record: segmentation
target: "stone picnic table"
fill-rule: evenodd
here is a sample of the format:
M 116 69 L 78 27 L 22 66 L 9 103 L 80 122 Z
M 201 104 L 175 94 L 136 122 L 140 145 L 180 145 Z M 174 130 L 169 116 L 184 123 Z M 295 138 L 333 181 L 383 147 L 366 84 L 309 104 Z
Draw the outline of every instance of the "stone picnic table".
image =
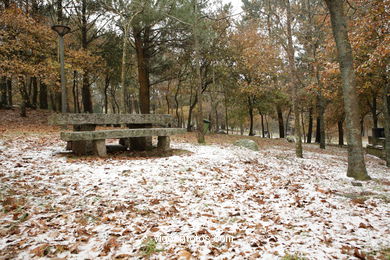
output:
M 170 149 L 170 136 L 172 135 L 185 133 L 185 129 L 181 128 L 171 128 L 174 120 L 171 115 L 155 114 L 111 114 L 67 113 L 63 114 L 57 113 L 50 116 L 48 121 L 50 125 L 57 125 L 64 126 L 73 125 L 73 131 L 61 132 L 60 135 L 61 140 L 68 142 L 67 148 L 71 150 L 77 155 L 85 155 L 91 153 L 102 157 L 107 155 L 106 143 L 106 139 L 120 139 L 120 144 L 130 149 L 139 150 L 145 149 L 148 144 L 145 138 L 155 136 L 159 137 L 157 147 L 164 151 Z M 121 126 L 126 128 L 107 130 L 96 130 L 97 126 L 109 126 Z

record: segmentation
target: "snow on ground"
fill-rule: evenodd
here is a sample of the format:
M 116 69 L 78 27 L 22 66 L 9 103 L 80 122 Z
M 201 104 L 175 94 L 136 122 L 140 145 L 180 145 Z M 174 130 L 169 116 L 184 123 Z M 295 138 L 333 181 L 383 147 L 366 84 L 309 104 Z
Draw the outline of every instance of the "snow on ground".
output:
M 271 148 L 256 152 L 230 145 L 206 145 L 202 146 L 186 143 L 174 143 L 173 148 L 191 151 L 180 155 L 160 158 L 117 159 L 113 157 L 105 159 L 93 158 L 73 159 L 63 155 L 65 143 L 53 138 L 20 135 L 3 141 L 0 145 L 0 258 L 26 259 L 40 257 L 54 257 L 66 259 L 120 259 L 150 257 L 160 259 L 170 258 L 233 259 L 276 259 L 286 256 L 297 256 L 309 259 L 331 259 L 378 258 L 379 252 L 390 248 L 390 171 L 378 160 L 368 156 L 367 165 L 372 181 L 364 182 L 362 186 L 351 186 L 351 179 L 346 177 L 346 155 L 344 151 L 333 153 L 306 152 L 304 160 L 295 158 L 294 151 Z

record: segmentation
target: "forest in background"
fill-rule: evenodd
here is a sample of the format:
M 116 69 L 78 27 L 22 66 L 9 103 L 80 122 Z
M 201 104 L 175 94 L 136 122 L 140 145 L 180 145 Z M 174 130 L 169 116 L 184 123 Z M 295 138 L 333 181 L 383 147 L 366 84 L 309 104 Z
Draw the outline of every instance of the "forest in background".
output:
M 326 141 L 337 138 L 340 145 L 344 144 L 344 129 L 347 123 L 342 89 L 343 83 L 339 68 L 329 12 L 325 2 L 342 2 L 315 0 L 243 0 L 241 15 L 233 14 L 231 6 L 204 0 L 162 0 L 158 1 L 124 0 L 2 0 L 0 22 L 0 108 L 11 108 L 15 105 L 31 108 L 50 109 L 60 112 L 61 104 L 57 35 L 50 27 L 54 24 L 66 24 L 73 30 L 65 36 L 65 58 L 67 85 L 67 112 L 110 113 L 169 113 L 176 118 L 178 126 L 185 127 L 190 131 L 197 127 L 203 130 L 203 119 L 209 119 L 209 131 L 229 133 L 235 128 L 250 135 L 259 134 L 263 137 L 284 137 L 294 134 L 308 143 L 316 141 L 324 148 Z M 390 0 L 352 0 L 344 3 L 344 10 L 348 19 L 349 40 L 352 46 L 356 79 L 357 102 L 355 112 L 360 119 L 361 134 L 366 134 L 368 128 L 383 127 L 389 112 L 389 56 L 390 52 L 389 23 Z

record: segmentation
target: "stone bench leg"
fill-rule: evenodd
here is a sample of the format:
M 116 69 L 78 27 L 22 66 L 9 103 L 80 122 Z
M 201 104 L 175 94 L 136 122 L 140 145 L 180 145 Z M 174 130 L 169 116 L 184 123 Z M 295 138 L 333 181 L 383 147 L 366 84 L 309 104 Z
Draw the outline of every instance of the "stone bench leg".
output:
M 130 138 L 122 138 L 119 140 L 119 144 L 127 148 L 128 150 L 131 146 L 131 142 Z
M 158 142 L 157 146 L 159 150 L 160 149 L 164 151 L 169 150 L 170 148 L 170 137 L 168 136 L 158 136 Z
M 91 150 L 91 141 L 73 141 L 71 142 L 72 150 L 74 154 L 79 156 L 81 155 L 85 155 L 90 154 Z
M 107 156 L 106 146 L 105 142 L 105 139 L 101 139 L 103 140 L 94 140 L 93 143 L 93 151 L 94 155 L 98 155 L 99 157 L 103 157 Z
M 66 146 L 66 150 L 69 151 L 73 150 L 72 149 L 72 141 L 68 141 Z

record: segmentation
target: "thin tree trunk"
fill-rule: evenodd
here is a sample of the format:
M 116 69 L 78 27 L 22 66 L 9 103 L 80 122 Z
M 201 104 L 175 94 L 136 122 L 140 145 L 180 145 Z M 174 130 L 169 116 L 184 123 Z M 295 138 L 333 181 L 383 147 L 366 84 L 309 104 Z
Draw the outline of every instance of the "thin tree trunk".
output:
M 195 18 L 193 22 L 194 49 L 195 55 L 196 76 L 196 90 L 198 102 L 197 107 L 197 129 L 198 127 L 197 135 L 198 143 L 205 143 L 205 132 L 203 120 L 203 107 L 202 84 L 201 64 L 200 55 L 199 33 L 198 26 L 199 21 L 198 12 L 198 4 L 196 0 L 194 2 L 194 12 Z
M 32 83 L 32 96 L 31 107 L 35 109 L 39 106 L 37 106 L 38 100 L 38 82 L 36 77 L 32 77 L 31 79 Z
M 313 128 L 313 107 L 310 107 L 309 110 L 309 119 L 308 128 L 307 139 L 307 143 L 311 143 Z
M 40 82 L 39 99 L 40 109 L 48 109 L 48 92 L 47 85 L 42 81 Z
M 306 133 L 304 121 L 304 113 L 301 113 L 301 118 L 302 122 L 301 120 L 302 128 L 303 142 L 306 142 Z
M 128 34 L 129 28 L 128 30 L 126 23 L 124 26 L 123 45 L 122 55 L 121 74 L 121 84 L 123 92 L 122 94 L 123 96 L 123 101 L 122 99 L 123 104 L 122 109 L 122 113 L 127 114 L 125 113 L 130 113 L 129 104 L 129 93 L 128 88 L 126 84 L 126 72 L 127 52 Z
M 180 86 L 181 84 L 180 79 L 177 85 L 174 97 L 175 103 L 176 105 L 175 112 L 177 120 L 177 126 L 180 127 L 181 127 L 182 123 L 181 118 L 179 112 L 179 106 L 178 95 L 180 90 Z
M 262 134 L 262 138 L 265 138 L 265 133 L 264 120 L 264 116 L 259 110 L 260 117 L 261 115 L 261 120 Z
M 377 94 L 375 94 L 377 93 L 373 94 L 372 101 L 372 105 L 371 109 L 373 121 L 373 128 L 378 128 L 378 122 L 377 105 Z
M 283 113 L 280 105 L 276 105 L 277 114 L 278 118 L 279 134 L 279 138 L 285 138 L 285 130 L 284 126 Z
M 83 106 L 84 112 L 89 113 L 93 113 L 93 109 L 91 96 L 89 78 L 89 72 L 85 71 L 83 77 L 82 94 Z
M 250 121 L 250 123 L 249 136 L 253 136 L 255 135 L 254 132 L 254 123 L 253 106 L 253 101 L 252 101 L 250 96 L 248 96 L 248 110 Z
M 286 134 L 288 133 L 290 120 L 291 112 L 291 108 L 290 108 L 287 115 L 285 128 Z
M 2 78 L 1 76 L 0 89 L 1 93 L 0 100 L 0 108 L 4 108 L 7 107 L 7 80 L 5 76 L 3 76 Z
M 82 90 L 82 94 L 83 108 L 84 112 L 91 113 L 93 113 L 93 109 L 91 92 L 90 87 L 89 71 L 85 71 L 83 75 Z M 87 0 L 82 0 L 81 13 L 81 40 L 82 48 L 87 51 L 88 45 L 88 41 L 87 34 L 88 30 L 87 15 Z
M 57 111 L 57 107 L 55 95 L 57 93 L 53 93 L 53 91 L 50 91 L 49 95 L 50 99 L 51 109 L 53 111 Z
M 344 109 L 346 116 L 346 124 L 348 148 L 348 165 L 347 176 L 360 180 L 367 180 L 371 179 L 367 172 L 364 160 L 362 142 L 362 138 L 359 129 L 359 120 L 360 110 L 358 104 L 358 100 L 355 83 L 355 75 L 353 65 L 352 49 L 348 37 L 346 17 L 344 13 L 344 0 L 325 0 L 326 3 L 330 12 L 332 29 L 336 44 L 343 85 L 343 91 Z
M 74 103 L 73 105 L 74 109 L 73 109 L 75 113 L 76 113 L 80 112 L 78 110 L 78 101 L 77 94 L 78 90 L 77 89 L 77 72 L 75 69 L 73 72 L 73 85 L 72 89 L 73 99 L 73 103 Z
M 286 0 L 287 17 L 286 15 L 288 45 L 287 50 L 290 71 L 291 75 L 293 91 L 293 102 L 294 122 L 295 132 L 294 130 L 295 138 L 295 145 L 296 155 L 299 159 L 303 157 L 302 142 L 301 128 L 300 121 L 300 117 L 298 99 L 298 90 L 297 73 L 295 65 L 295 52 L 293 44 L 292 29 L 292 16 L 291 11 L 290 0 Z
M 362 115 L 361 119 L 360 120 L 360 124 L 361 136 L 363 137 L 365 136 L 364 121 L 365 115 Z
M 105 78 L 104 95 L 104 108 L 106 115 L 108 112 L 108 89 L 110 85 L 110 77 L 107 73 Z
M 325 149 L 325 103 L 324 99 L 320 93 L 319 100 L 319 118 L 320 122 L 319 126 L 320 134 L 320 147 L 321 149 Z
M 385 156 L 386 166 L 390 168 L 390 84 L 389 79 L 385 76 L 384 75 L 385 83 L 383 90 L 383 107 L 384 123 L 385 143 L 384 148 L 385 152 Z
M 343 146 L 344 144 L 344 133 L 343 124 L 344 118 L 343 120 L 339 120 L 338 123 L 338 142 L 339 146 Z
M 226 133 L 229 134 L 229 130 L 228 117 L 228 113 L 227 98 L 226 91 L 224 91 L 224 98 L 225 114 L 225 123 Z
M 194 98 L 194 102 L 191 104 L 190 104 L 188 116 L 187 127 L 187 131 L 190 132 L 192 131 L 192 119 L 193 111 L 197 103 L 197 94 Z
M 12 81 L 11 79 L 7 79 L 7 91 L 8 103 L 8 107 L 9 105 L 12 109 L 13 103 L 12 87 Z
M 321 130 L 320 132 L 321 126 L 320 128 L 321 121 L 319 115 L 316 120 L 316 134 L 315 143 L 318 143 L 319 144 L 321 140 Z

